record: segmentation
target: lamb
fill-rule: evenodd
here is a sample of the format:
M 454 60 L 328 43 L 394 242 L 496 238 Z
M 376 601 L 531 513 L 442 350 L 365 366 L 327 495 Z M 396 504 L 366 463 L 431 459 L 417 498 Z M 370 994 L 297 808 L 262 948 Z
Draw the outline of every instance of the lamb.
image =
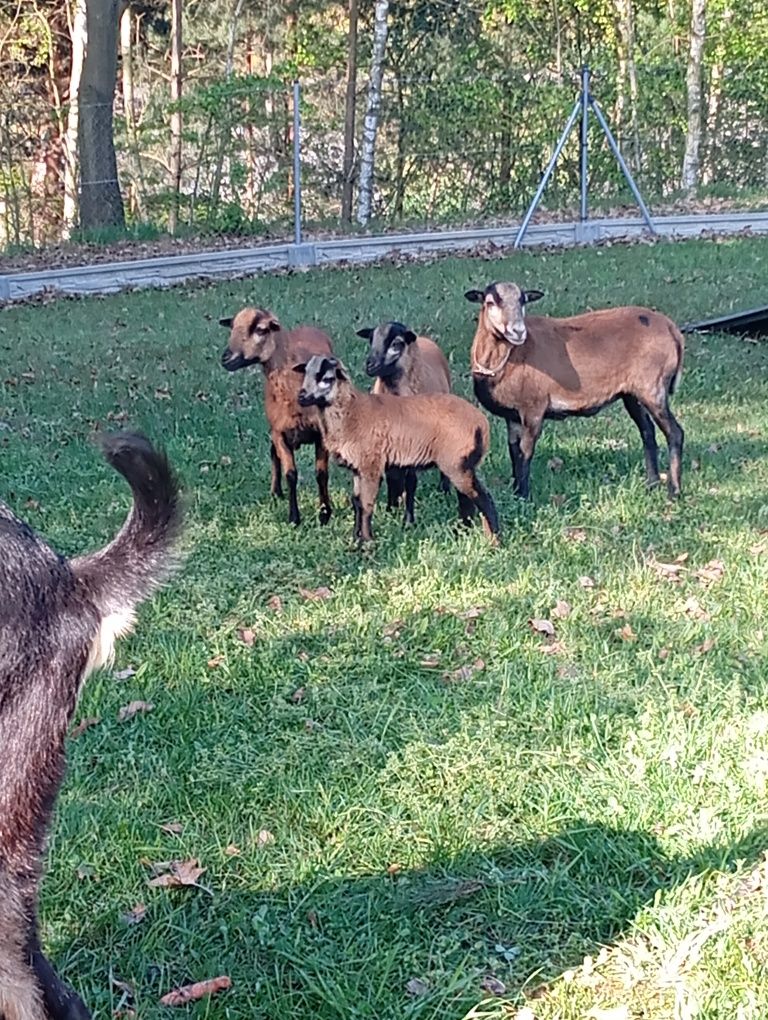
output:
M 600 310 L 566 318 L 526 317 L 526 305 L 543 297 L 542 291 L 524 291 L 513 283 L 492 283 L 483 290 L 467 290 L 465 298 L 482 305 L 471 353 L 471 364 L 476 398 L 489 412 L 506 419 L 515 493 L 528 499 L 530 464 L 545 419 L 593 415 L 620 397 L 642 437 L 648 486 L 659 484 L 658 455 L 654 422 L 666 437 L 669 454 L 668 492 L 671 498 L 680 494 L 684 432 L 669 407 L 669 396 L 674 393 L 682 372 L 684 338 L 677 326 L 666 316 L 647 308 L 631 306 Z
M 260 363 L 265 379 L 264 403 L 266 416 L 271 432 L 271 494 L 279 498 L 283 496 L 281 470 L 285 473 L 288 489 L 289 523 L 297 526 L 301 523 L 297 497 L 297 475 L 295 451 L 303 445 L 313 443 L 315 447 L 315 465 L 320 504 L 319 519 L 321 524 L 327 524 L 332 514 L 332 506 L 328 489 L 328 453 L 323 443 L 314 409 L 301 409 L 298 404 L 298 382 L 290 367 L 299 359 L 305 360 L 314 355 L 333 355 L 330 337 L 319 329 L 309 325 L 300 326 L 290 331 L 284 329 L 274 314 L 262 308 L 245 307 L 232 318 L 221 318 L 219 324 L 231 330 L 229 342 L 221 357 L 223 367 L 230 372 Z
M 370 342 L 370 349 L 366 364 L 366 373 L 376 379 L 372 389 L 373 394 L 388 393 L 399 396 L 427 393 L 449 393 L 451 389 L 451 375 L 448 361 L 439 346 L 430 338 L 417 335 L 401 323 L 392 320 L 373 328 L 362 328 L 356 334 Z M 402 471 L 396 468 L 387 468 L 387 509 L 395 509 L 405 491 L 405 525 L 414 523 L 414 505 L 417 477 L 415 470 Z M 446 493 L 451 485 L 446 476 L 441 474 L 441 489 Z
M 495 540 L 499 530 L 496 508 L 490 495 L 477 478 L 476 470 L 488 451 L 490 432 L 487 420 L 479 410 L 459 397 L 449 394 L 423 394 L 403 397 L 363 393 L 354 387 L 343 364 L 336 357 L 314 356 L 308 362 L 295 365 L 293 370 L 304 377 L 298 400 L 303 407 L 316 406 L 325 443 L 341 464 L 352 470 L 354 478 L 355 537 L 367 542 L 372 540 L 371 519 L 382 476 L 388 466 L 403 468 L 423 468 L 435 465 L 445 474 L 458 491 L 460 517 L 468 524 L 476 508 L 482 514 L 485 532 Z
M 45 837 L 65 767 L 65 736 L 81 686 L 91 671 L 111 660 L 115 639 L 132 628 L 134 610 L 168 575 L 173 566 L 173 546 L 181 521 L 177 484 L 166 459 L 142 435 L 125 433 L 110 437 L 104 444 L 106 458 L 127 480 L 133 492 L 133 507 L 119 533 L 103 550 L 68 561 L 56 553 L 0 501 L 0 749 L 0 1016 L 5 1020 L 88 1020 L 90 1013 L 78 995 L 61 980 L 43 954 L 38 935 L 37 902 Z

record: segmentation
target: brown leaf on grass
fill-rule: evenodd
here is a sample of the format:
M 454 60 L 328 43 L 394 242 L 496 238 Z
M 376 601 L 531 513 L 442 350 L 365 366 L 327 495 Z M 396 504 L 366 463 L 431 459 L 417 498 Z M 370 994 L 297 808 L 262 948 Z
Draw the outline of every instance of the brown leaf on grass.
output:
M 223 851 L 226 856 L 233 857 L 240 856 L 242 852 L 240 848 L 233 844 L 229 844 Z
M 441 652 L 435 652 L 424 656 L 420 661 L 420 665 L 426 668 L 435 668 L 439 665 L 441 657 Z
M 306 693 L 306 688 L 302 686 L 293 691 L 290 697 L 291 702 L 298 704 L 302 703 L 305 697 Z
M 267 602 L 267 606 L 273 613 L 281 613 L 283 610 L 283 605 L 281 597 L 278 595 L 272 595 Z
M 230 988 L 232 983 L 228 976 L 221 976 L 197 982 L 175 989 L 161 997 L 160 1004 L 168 1006 L 180 1006 Z
M 154 703 L 139 700 L 135 700 L 120 708 L 117 718 L 119 722 L 124 722 L 129 720 L 139 713 L 148 713 L 154 709 Z
M 505 995 L 507 990 L 505 984 L 499 979 L 493 975 L 488 974 L 484 976 L 481 982 L 481 988 L 491 995 L 499 997 Z
M 217 668 L 225 662 L 225 657 L 223 654 L 219 654 L 207 660 L 207 666 L 209 669 L 213 669 Z
M 151 887 L 165 887 L 196 886 L 200 877 L 206 869 L 200 866 L 197 858 L 187 860 L 179 860 L 162 863 L 167 865 L 168 870 L 162 869 L 163 873 L 157 875 L 148 882 Z M 161 864 L 152 866 L 156 869 L 161 869 Z
M 155 399 L 160 400 L 167 400 L 171 399 L 171 392 L 167 386 L 155 388 Z
M 636 640 L 637 636 L 630 624 L 626 623 L 623 627 L 616 629 L 615 634 L 624 641 L 628 642 L 632 642 Z
M 401 872 L 402 866 L 398 863 L 391 863 L 387 868 L 387 873 L 390 877 L 394 877 Z
M 411 978 L 406 985 L 406 990 L 408 994 L 414 997 L 422 997 L 428 994 L 430 990 L 429 986 L 426 982 L 419 978 Z
M 551 611 L 551 615 L 558 619 L 564 619 L 570 616 L 573 607 L 565 600 L 558 599 L 555 605 Z
M 581 527 L 566 527 L 564 530 L 564 536 L 567 540 L 579 543 L 583 543 L 587 541 L 587 531 Z
M 312 601 L 323 601 L 332 597 L 332 592 L 328 587 L 322 586 L 315 589 L 308 589 L 300 586 L 299 591 L 305 600 Z
M 668 647 L 664 647 L 659 650 L 658 655 L 659 659 L 663 661 L 669 657 L 670 651 Z
M 478 618 L 485 612 L 486 607 L 474 605 L 465 610 L 457 612 L 456 615 L 459 619 L 472 620 Z
M 564 494 L 558 493 L 551 495 L 550 500 L 551 504 L 557 508 L 562 507 L 565 503 L 566 498 Z
M 536 632 L 553 638 L 556 632 L 554 626 L 549 619 L 531 618 L 528 622 L 532 629 Z
M 131 910 L 121 915 L 121 921 L 125 924 L 131 926 L 136 925 L 143 921 L 148 910 L 144 904 L 138 903 Z
M 257 835 L 257 846 L 264 847 L 275 843 L 275 836 L 268 830 L 262 828 Z
M 670 583 L 677 584 L 682 583 L 682 574 L 685 570 L 683 563 L 679 562 L 669 563 L 653 560 L 650 565 L 660 577 Z
M 565 651 L 565 645 L 560 640 L 549 640 L 541 645 L 539 650 L 543 654 L 559 655 Z
M 30 497 L 26 501 L 24 505 L 25 509 L 34 510 L 38 510 L 40 505 L 38 501 Z
M 72 739 L 76 739 L 79 737 L 90 728 L 99 724 L 101 721 L 101 717 L 85 717 L 71 730 L 70 737 Z
M 547 462 L 547 466 L 549 470 L 555 473 L 560 471 L 564 465 L 564 461 L 558 456 L 550 458 Z
M 590 576 L 584 575 L 578 578 L 578 582 L 581 587 L 585 589 L 593 589 L 595 586 L 595 581 Z
M 385 641 L 389 643 L 400 637 L 405 621 L 401 619 L 396 619 L 383 627 L 382 632 L 382 636 Z
M 100 879 L 93 866 L 86 863 L 82 863 L 77 867 L 76 872 L 77 878 L 81 881 L 90 880 L 98 882 Z
M 177 835 L 181 834 L 183 830 L 182 824 L 177 822 L 172 822 L 160 825 L 160 829 L 168 834 Z
M 113 675 L 114 679 L 118 681 L 123 681 L 128 679 L 132 677 L 136 674 L 136 670 L 132 667 L 128 666 L 122 670 L 116 671 Z
M 692 596 L 684 602 L 682 609 L 685 614 L 695 619 L 703 621 L 709 620 L 710 616 L 708 612 L 704 610 L 696 597 Z
M 707 587 L 721 579 L 725 570 L 725 565 L 721 560 L 715 559 L 709 562 L 694 572 L 695 575 L 702 585 Z
M 256 635 L 253 629 L 249 628 L 240 628 L 237 632 L 241 642 L 248 647 L 252 647 L 254 644 Z
M 446 671 L 443 675 L 443 679 L 447 682 L 465 682 L 471 679 L 475 672 L 482 671 L 485 667 L 485 663 L 481 658 L 477 658 L 472 664 L 463 666 L 453 671 Z
M 309 910 L 307 913 L 307 920 L 310 926 L 311 927 L 316 930 L 319 928 L 319 921 L 317 913 L 313 910 Z
M 696 655 L 702 655 L 707 653 L 715 647 L 716 641 L 712 638 L 707 638 L 700 644 L 694 647 L 693 652 Z

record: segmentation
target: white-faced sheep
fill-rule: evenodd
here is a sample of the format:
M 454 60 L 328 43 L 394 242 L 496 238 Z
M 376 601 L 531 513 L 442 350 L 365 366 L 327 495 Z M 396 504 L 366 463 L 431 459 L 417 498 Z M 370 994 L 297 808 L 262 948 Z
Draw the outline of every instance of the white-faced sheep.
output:
M 42 952 L 38 935 L 37 902 L 46 834 L 65 768 L 65 736 L 82 684 L 90 671 L 110 660 L 115 639 L 131 629 L 134 608 L 166 577 L 172 565 L 172 545 L 181 521 L 177 486 L 166 459 L 141 436 L 123 433 L 105 442 L 106 459 L 129 481 L 133 494 L 133 508 L 116 538 L 102 550 L 69 561 L 57 554 L 0 501 L 0 816 L 0 1016 L 5 1020 L 88 1020 L 90 1014 L 80 997 L 60 979 Z
M 477 509 L 481 512 L 486 533 L 494 537 L 498 532 L 498 519 L 493 500 L 477 477 L 476 471 L 487 452 L 489 444 L 489 425 L 482 411 L 451 393 L 397 397 L 387 394 L 368 394 L 355 389 L 342 362 L 333 357 L 314 356 L 307 363 L 295 365 L 295 371 L 303 377 L 299 400 L 303 407 L 317 406 L 325 444 L 341 464 L 353 471 L 354 481 L 355 536 L 367 541 L 372 540 L 371 519 L 382 477 L 387 467 L 414 468 L 438 467 L 458 491 L 460 515 L 466 523 Z
M 684 432 L 669 408 L 669 398 L 678 383 L 682 369 L 684 339 L 678 327 L 667 316 L 644 307 L 618 307 L 562 318 L 526 315 L 526 305 L 543 297 L 542 291 L 526 291 L 511 283 L 494 283 L 481 290 L 469 290 L 464 297 L 482 305 L 470 355 L 475 393 L 483 407 L 506 420 L 515 492 L 525 499 L 529 496 L 530 463 L 545 419 L 592 415 L 619 398 L 642 435 L 648 485 L 659 483 L 658 456 L 654 422 L 666 436 L 669 453 L 668 491 L 672 498 L 680 493 Z
M 282 498 L 281 470 L 285 473 L 289 503 L 289 523 L 297 526 L 300 522 L 297 494 L 297 474 L 295 451 L 304 444 L 315 444 L 316 478 L 320 500 L 319 521 L 325 525 L 331 517 L 332 506 L 328 490 L 328 454 L 319 431 L 316 412 L 312 409 L 302 409 L 298 403 L 299 382 L 290 367 L 298 360 L 305 360 L 314 355 L 332 355 L 332 345 L 328 335 L 316 327 L 304 325 L 289 331 L 283 328 L 273 313 L 262 308 L 246 307 L 231 318 L 219 319 L 220 325 L 231 329 L 229 342 L 222 355 L 222 366 L 230 372 L 255 364 L 260 364 L 265 378 L 264 403 L 265 413 L 271 432 L 271 494 Z
M 369 341 L 370 348 L 366 363 L 366 373 L 376 379 L 372 389 L 373 394 L 388 393 L 397 396 L 437 393 L 449 393 L 451 389 L 451 375 L 449 363 L 439 346 L 431 338 L 419 336 L 398 321 L 390 321 L 371 328 L 357 330 L 357 335 Z M 411 469 L 405 471 L 395 468 L 387 468 L 387 508 L 391 509 L 397 506 L 405 491 L 405 524 L 414 523 L 414 506 L 417 477 L 416 471 Z M 441 472 L 441 488 L 445 493 L 450 488 L 448 480 Z

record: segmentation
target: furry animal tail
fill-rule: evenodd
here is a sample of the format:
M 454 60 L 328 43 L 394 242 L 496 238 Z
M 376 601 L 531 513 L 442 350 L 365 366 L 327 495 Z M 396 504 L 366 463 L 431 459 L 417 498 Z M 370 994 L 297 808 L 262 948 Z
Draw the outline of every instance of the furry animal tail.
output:
M 154 448 L 147 438 L 140 434 L 124 432 L 107 437 L 103 442 L 104 457 L 127 481 L 133 493 L 133 507 L 116 537 L 101 550 L 71 560 L 73 572 L 102 617 L 100 648 L 95 654 L 92 669 L 110 659 L 115 638 L 131 630 L 134 608 L 169 576 L 175 566 L 174 543 L 180 529 L 182 516 L 177 480 L 164 453 Z

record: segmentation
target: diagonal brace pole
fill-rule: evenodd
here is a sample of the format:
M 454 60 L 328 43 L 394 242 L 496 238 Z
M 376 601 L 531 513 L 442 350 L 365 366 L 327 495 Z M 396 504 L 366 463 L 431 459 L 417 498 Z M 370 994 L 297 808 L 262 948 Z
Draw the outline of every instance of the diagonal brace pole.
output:
M 616 160 L 640 209 L 649 231 L 653 234 L 657 233 L 648 209 L 635 182 L 596 99 L 590 94 L 589 103 L 595 114 Z

